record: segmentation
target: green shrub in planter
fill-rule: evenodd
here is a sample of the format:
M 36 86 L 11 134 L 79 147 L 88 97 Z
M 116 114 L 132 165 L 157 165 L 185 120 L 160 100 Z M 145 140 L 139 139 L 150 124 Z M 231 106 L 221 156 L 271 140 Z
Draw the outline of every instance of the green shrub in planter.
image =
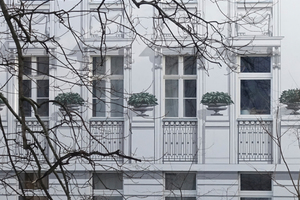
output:
M 229 105 L 233 103 L 234 103 L 231 99 L 230 95 L 228 93 L 220 92 L 209 92 L 205 94 L 204 94 L 202 98 L 201 103 L 205 105 L 218 104 L 224 104 Z
M 70 92 L 66 93 L 61 93 L 56 96 L 54 100 L 55 102 L 52 104 L 61 106 L 62 105 L 66 106 L 71 105 L 83 105 L 84 103 L 84 99 L 77 93 Z
M 300 103 L 300 89 L 291 89 L 287 90 L 284 90 L 281 95 L 279 99 L 280 101 L 280 103 L 287 104 L 296 103 Z
M 131 95 L 129 99 L 128 104 L 135 107 L 146 106 L 154 106 L 158 104 L 155 96 L 146 92 L 142 92 L 140 93 L 135 93 Z

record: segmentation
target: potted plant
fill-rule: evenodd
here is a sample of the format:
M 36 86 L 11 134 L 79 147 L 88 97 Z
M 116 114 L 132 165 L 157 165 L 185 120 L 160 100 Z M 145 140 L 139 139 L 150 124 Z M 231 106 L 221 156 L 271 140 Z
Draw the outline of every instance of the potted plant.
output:
M 226 110 L 226 106 L 227 106 L 233 103 L 229 94 L 228 93 L 220 92 L 208 92 L 204 94 L 201 101 L 202 104 L 206 105 L 208 110 L 212 110 L 216 112 L 211 115 L 223 115 L 219 113 L 219 111 L 224 110 Z
M 285 108 L 293 110 L 292 115 L 299 114 L 300 114 L 300 113 L 296 112 L 300 109 L 300 89 L 297 88 L 295 89 L 284 90 L 281 95 L 279 99 L 280 103 L 286 104 L 288 106 Z
M 61 114 L 66 115 L 69 111 L 69 113 L 72 112 L 79 110 L 79 106 L 83 105 L 84 104 L 84 100 L 83 99 L 78 93 L 69 92 L 67 93 L 61 93 L 56 96 L 53 104 L 56 105 L 60 106 L 60 108 L 59 110 L 63 113 Z
M 143 114 L 147 111 L 153 110 L 153 107 L 157 105 L 157 100 L 155 96 L 146 92 L 142 92 L 138 93 L 135 93 L 131 95 L 128 101 L 128 105 L 133 106 L 133 110 L 141 112 L 140 113 L 140 114 L 136 116 L 148 116 L 145 114 Z

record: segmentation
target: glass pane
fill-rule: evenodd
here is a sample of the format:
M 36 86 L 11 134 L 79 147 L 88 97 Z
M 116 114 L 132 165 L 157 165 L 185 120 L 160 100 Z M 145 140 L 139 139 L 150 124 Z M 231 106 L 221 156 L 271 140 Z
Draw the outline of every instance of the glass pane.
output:
M 185 112 L 184 110 L 185 116 L 186 117 L 196 117 L 197 106 L 196 105 L 196 99 L 185 99 L 184 102 L 184 106 Z
M 21 184 L 19 184 L 19 188 L 23 187 L 23 189 L 40 189 L 42 188 L 42 184 L 41 186 L 42 182 L 46 188 L 49 188 L 48 181 L 48 176 L 40 180 L 35 183 L 33 183 L 38 177 L 36 173 L 31 173 L 25 172 L 20 174 L 20 178 Z
M 184 80 L 184 97 L 196 97 L 196 80 Z
M 94 195 L 93 200 L 123 200 L 123 197 L 121 196 L 95 196 Z
M 166 117 L 178 117 L 178 99 L 166 99 L 165 102 L 165 113 Z
M 196 200 L 196 197 L 165 197 L 165 200 Z
M 105 113 L 106 109 L 105 102 L 103 99 L 93 99 L 93 117 L 105 117 Z
M 93 97 L 102 98 L 106 97 L 105 96 L 105 81 L 103 80 L 94 80 L 93 83 Z
M 49 57 L 38 57 L 37 60 L 37 74 L 40 75 L 49 75 Z
M 37 83 L 37 97 L 49 97 L 49 80 L 38 80 Z
M 19 199 L 20 200 L 48 200 L 48 198 L 44 196 L 28 196 L 24 197 L 20 196 Z
M 249 197 L 245 198 L 241 198 L 241 200 L 271 200 L 271 198 L 254 198 Z
M 27 75 L 31 75 L 31 57 L 24 57 L 24 74 Z
M 29 80 L 23 80 L 23 86 L 24 96 L 27 97 L 31 98 L 31 81 Z M 29 102 L 25 101 L 24 100 L 23 105 L 25 116 L 31 116 L 31 106 Z
M 110 190 L 123 189 L 123 175 L 120 173 L 94 173 L 93 176 L 93 189 L 105 189 Z
M 38 114 L 41 116 L 48 116 L 49 114 L 49 104 L 48 99 L 39 99 L 38 98 L 37 103 L 42 106 L 39 108 L 38 109 Z M 43 103 L 45 104 L 42 104 Z
M 105 75 L 106 73 L 106 63 L 105 61 L 107 60 L 103 59 L 101 58 L 103 57 L 93 57 L 93 75 Z
M 166 178 L 165 176 L 166 184 L 166 190 L 196 190 L 196 174 L 194 173 L 166 173 Z
M 123 98 L 123 80 L 111 80 L 111 97 L 114 98 L 116 97 Z
M 271 174 L 241 174 L 241 190 L 260 191 L 270 191 L 272 190 L 271 183 L 272 183 L 271 178 Z
M 256 72 L 257 73 L 266 73 L 270 72 L 271 66 L 271 58 L 269 57 L 241 57 L 241 72 L 246 73 Z
M 176 56 L 166 56 L 165 59 L 165 74 L 168 75 L 177 75 L 178 73 L 178 57 Z
M 241 104 L 240 106 L 241 110 L 241 114 L 252 114 L 256 115 L 261 114 L 270 114 L 270 90 L 271 92 L 270 84 L 270 80 L 241 80 Z
M 165 96 L 168 97 L 178 97 L 178 80 L 165 80 Z
M 196 73 L 196 57 L 194 56 L 185 56 L 184 59 L 184 74 L 187 75 L 195 75 Z
M 123 56 L 114 56 L 112 57 L 111 58 L 111 74 L 114 75 L 123 75 L 124 61 Z
M 112 99 L 111 102 L 111 117 L 123 117 L 123 99 Z

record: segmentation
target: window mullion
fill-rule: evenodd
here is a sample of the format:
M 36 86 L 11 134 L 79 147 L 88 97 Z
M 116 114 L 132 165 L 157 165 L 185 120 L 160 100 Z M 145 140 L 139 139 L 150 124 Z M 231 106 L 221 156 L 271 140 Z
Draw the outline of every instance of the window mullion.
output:
M 183 79 L 184 71 L 183 58 L 181 55 L 179 58 L 179 77 L 178 81 L 179 81 L 178 95 L 178 99 L 179 103 L 178 104 L 179 108 L 177 109 L 179 109 L 178 116 L 180 117 L 184 117 L 184 83 Z

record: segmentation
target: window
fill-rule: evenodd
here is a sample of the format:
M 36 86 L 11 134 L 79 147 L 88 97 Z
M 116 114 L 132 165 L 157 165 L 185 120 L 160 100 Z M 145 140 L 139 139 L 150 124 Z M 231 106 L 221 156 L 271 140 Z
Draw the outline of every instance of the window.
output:
M 19 199 L 20 200 L 48 200 L 48 198 L 44 196 L 28 196 L 24 197 L 20 196 Z
M 109 57 L 93 57 L 93 117 L 123 117 L 123 97 L 124 85 L 123 81 L 124 57 L 122 56 L 111 56 Z
M 165 56 L 165 77 L 164 75 L 165 82 L 165 115 L 168 117 L 196 117 L 197 105 L 196 101 L 197 99 L 197 86 L 196 57 L 192 56 Z
M 194 173 L 166 173 L 165 176 L 166 186 L 166 190 L 195 190 L 196 188 L 196 174 Z
M 19 186 L 20 190 L 21 188 L 26 189 L 42 189 L 42 183 L 47 190 L 49 187 L 48 181 L 48 177 L 46 177 L 41 180 L 36 181 L 39 177 L 37 173 L 33 173 L 25 172 L 20 174 L 20 178 L 21 182 Z M 37 181 L 34 183 L 32 182 Z
M 41 106 L 37 111 L 40 116 L 49 116 L 49 102 L 48 104 L 49 98 L 49 57 L 24 57 L 24 66 L 23 85 L 24 93 L 25 97 L 31 98 L 41 105 Z M 28 102 L 24 102 L 23 107 L 24 105 L 25 116 L 30 117 L 35 114 L 33 110 Z
M 93 176 L 93 189 L 112 190 L 119 190 L 123 189 L 123 174 L 121 173 L 94 173 Z
M 121 196 L 95 196 L 94 195 L 93 200 L 123 200 L 123 197 Z
M 271 200 L 272 194 L 272 174 L 264 173 L 260 173 L 262 174 L 240 174 L 240 186 L 241 200 Z
M 270 115 L 271 113 L 271 57 L 241 57 L 240 80 L 240 115 Z

